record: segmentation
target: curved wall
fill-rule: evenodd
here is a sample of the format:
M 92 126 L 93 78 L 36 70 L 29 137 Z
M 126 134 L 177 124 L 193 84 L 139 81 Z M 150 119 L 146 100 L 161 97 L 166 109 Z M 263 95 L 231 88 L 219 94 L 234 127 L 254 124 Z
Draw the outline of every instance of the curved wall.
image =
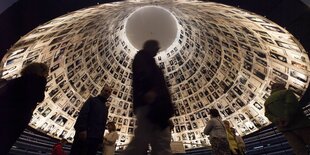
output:
M 2 62 L 2 78 L 13 78 L 19 75 L 20 68 L 33 61 L 44 62 L 50 66 L 50 74 L 44 102 L 39 105 L 35 111 L 30 126 L 39 130 L 51 136 L 60 138 L 65 137 L 71 142 L 74 134 L 73 124 L 83 103 L 89 96 L 97 95 L 103 85 L 108 83 L 113 85 L 114 89 L 111 102 L 109 119 L 116 122 L 121 135 L 118 144 L 127 144 L 132 136 L 135 125 L 132 111 L 131 86 L 131 63 L 134 55 L 137 50 L 129 41 L 126 34 L 126 22 L 132 12 L 142 7 L 155 5 L 169 11 L 177 21 L 177 35 L 174 41 L 164 50 L 156 56 L 157 64 L 164 70 L 176 109 L 174 118 L 175 128 L 173 132 L 173 140 L 198 143 L 208 143 L 206 137 L 202 134 L 202 130 L 208 118 L 207 113 L 210 108 L 216 108 L 220 111 L 223 118 L 230 121 L 240 134 L 244 135 L 254 132 L 270 123 L 264 115 L 263 103 L 270 93 L 270 84 L 274 82 L 285 82 L 287 87 L 292 90 L 301 98 L 309 82 L 309 59 L 306 52 L 296 39 L 284 29 L 264 17 L 229 6 L 216 3 L 188 2 L 176 2 L 172 3 L 160 2 L 154 4 L 133 2 L 117 2 L 119 3 L 104 4 L 72 12 L 52 20 L 36 28 L 23 37 L 9 49 Z M 196 146 L 188 145 L 189 149 Z

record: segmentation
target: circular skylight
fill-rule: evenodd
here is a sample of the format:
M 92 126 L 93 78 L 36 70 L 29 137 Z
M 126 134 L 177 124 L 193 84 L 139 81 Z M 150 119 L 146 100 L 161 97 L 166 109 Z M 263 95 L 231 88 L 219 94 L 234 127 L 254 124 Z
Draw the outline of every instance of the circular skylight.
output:
M 152 6 L 147 6 L 136 10 L 129 16 L 125 25 L 125 29 L 126 35 L 131 44 L 137 49 L 142 49 L 143 43 L 147 40 L 152 40 L 150 39 L 156 40 L 160 43 L 161 51 L 166 50 L 173 42 L 176 38 L 177 32 L 177 27 L 176 20 L 172 14 L 166 10 L 160 7 Z

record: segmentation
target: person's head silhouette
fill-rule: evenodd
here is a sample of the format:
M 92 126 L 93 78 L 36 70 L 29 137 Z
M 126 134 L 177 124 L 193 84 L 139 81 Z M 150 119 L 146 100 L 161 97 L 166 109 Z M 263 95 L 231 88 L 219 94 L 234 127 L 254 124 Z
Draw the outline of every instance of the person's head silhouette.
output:
M 272 91 L 283 90 L 285 89 L 285 83 L 274 83 L 271 85 L 271 89 Z
M 156 56 L 156 55 L 158 52 L 160 48 L 159 45 L 158 41 L 154 40 L 149 40 L 145 42 L 143 46 L 143 51 L 145 51 L 152 55 L 153 57 Z
M 34 75 L 41 76 L 46 78 L 48 76 L 49 70 L 48 66 L 46 64 L 37 62 L 32 62 L 34 63 L 29 64 L 25 67 L 22 69 L 21 74 L 22 76 L 29 75 Z

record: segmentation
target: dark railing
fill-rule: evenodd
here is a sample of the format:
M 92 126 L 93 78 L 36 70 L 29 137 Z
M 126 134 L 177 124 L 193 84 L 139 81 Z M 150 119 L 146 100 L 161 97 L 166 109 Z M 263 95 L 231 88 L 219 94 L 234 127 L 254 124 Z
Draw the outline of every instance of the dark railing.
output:
M 269 126 L 264 128 L 252 134 L 248 135 L 244 137 L 244 140 L 246 144 L 246 154 L 249 155 L 292 155 L 293 153 L 291 148 L 288 144 L 287 141 L 281 133 L 277 131 L 275 127 L 271 125 Z
M 51 154 L 51 151 L 54 144 L 58 142 L 57 141 L 59 140 L 53 139 L 45 135 L 41 135 L 40 133 L 29 131 L 31 130 L 26 129 L 19 138 L 11 149 L 9 154 L 12 155 L 46 155 Z M 67 152 L 68 153 L 70 149 L 70 145 L 65 145 L 64 148 L 65 152 Z
M 247 136 L 243 137 L 246 144 L 246 154 L 249 155 L 293 155 L 292 149 L 288 144 L 286 140 L 281 133 L 277 131 L 275 127 L 269 126 Z M 11 149 L 10 155 L 45 155 L 50 154 L 53 146 L 58 140 L 49 137 L 43 134 L 33 131 L 26 129 Z M 197 144 L 197 148 L 186 150 L 186 155 L 211 155 L 211 148 L 207 147 L 201 146 Z M 71 145 L 69 144 L 64 146 L 64 150 L 68 153 L 70 150 Z M 101 155 L 101 151 L 98 151 L 96 154 Z M 117 155 L 121 152 L 117 151 L 116 154 Z

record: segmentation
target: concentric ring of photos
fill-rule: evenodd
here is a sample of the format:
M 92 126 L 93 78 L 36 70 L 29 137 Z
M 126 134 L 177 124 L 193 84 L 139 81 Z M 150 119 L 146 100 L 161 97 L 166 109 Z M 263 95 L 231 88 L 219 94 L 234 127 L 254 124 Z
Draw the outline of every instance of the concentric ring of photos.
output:
M 177 38 L 170 47 L 156 55 L 156 62 L 164 72 L 176 108 L 173 120 L 175 127 L 173 131 L 173 141 L 184 141 L 186 148 L 196 147 L 202 144 L 210 144 L 207 138 L 202 132 L 209 118 L 208 110 L 212 108 L 218 109 L 223 119 L 229 120 L 241 135 L 247 135 L 271 123 L 264 115 L 264 102 L 270 94 L 270 84 L 277 82 L 285 82 L 287 88 L 292 90 L 298 97 L 302 96 L 309 83 L 309 59 L 303 48 L 293 36 L 284 29 L 264 17 L 233 7 L 215 3 L 191 2 L 179 2 L 170 3 L 162 2 L 155 3 L 157 7 L 166 8 L 177 20 L 178 32 Z M 140 2 L 118 2 L 107 4 L 99 5 L 69 13 L 39 26 L 24 36 L 9 49 L 1 64 L 2 78 L 14 78 L 18 76 L 21 68 L 34 61 L 48 64 L 50 71 L 44 101 L 38 105 L 33 115 L 30 126 L 56 138 L 66 138 L 71 142 L 75 132 L 73 128 L 74 123 L 84 102 L 88 97 L 97 95 L 104 84 L 111 84 L 114 89 L 112 96 L 109 116 L 109 120 L 117 123 L 120 138 L 117 142 L 119 150 L 130 141 L 136 124 L 132 109 L 131 78 L 132 80 L 131 63 L 136 50 L 129 42 L 125 33 L 125 21 L 132 12 L 144 6 L 148 6 L 152 4 Z

